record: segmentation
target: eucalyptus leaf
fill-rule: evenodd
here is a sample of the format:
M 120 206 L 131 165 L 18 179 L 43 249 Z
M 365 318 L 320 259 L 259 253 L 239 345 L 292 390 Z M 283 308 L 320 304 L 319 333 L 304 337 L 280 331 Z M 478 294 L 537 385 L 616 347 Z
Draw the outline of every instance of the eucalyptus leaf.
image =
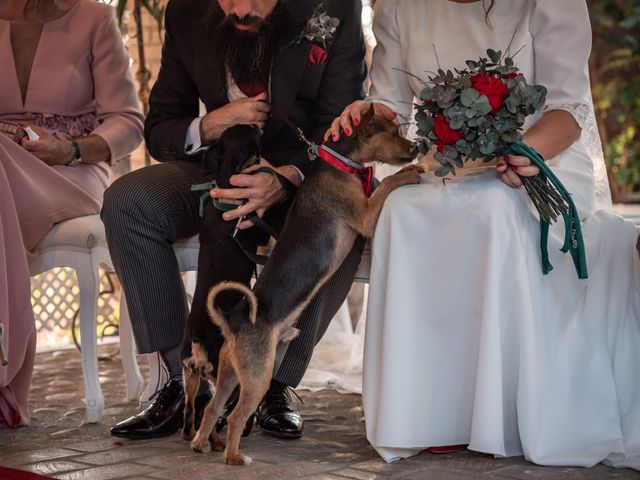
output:
M 458 154 L 457 150 L 453 147 L 449 145 L 445 145 L 442 153 L 444 158 L 447 162 L 451 162 L 455 160 L 458 155 Z
M 473 107 L 479 115 L 483 116 L 489 114 L 492 110 L 492 108 L 487 97 L 483 95 L 475 102 Z
M 432 98 L 432 89 L 429 87 L 425 87 L 420 93 L 420 99 L 424 101 L 433 99 Z
M 520 133 L 516 130 L 510 130 L 501 135 L 501 139 L 505 142 L 509 144 L 518 141 L 521 137 Z
M 471 107 L 474 103 L 480 96 L 480 93 L 476 90 L 472 88 L 465 88 L 460 95 L 460 100 L 462 104 L 466 107 Z
M 484 155 L 489 155 L 493 154 L 496 150 L 496 144 L 491 141 L 486 137 L 482 137 L 478 139 L 478 147 L 480 152 Z
M 455 144 L 455 147 L 457 150 L 465 155 L 468 155 L 471 151 L 471 147 L 467 141 L 466 139 L 460 139 L 462 140 L 458 140 Z

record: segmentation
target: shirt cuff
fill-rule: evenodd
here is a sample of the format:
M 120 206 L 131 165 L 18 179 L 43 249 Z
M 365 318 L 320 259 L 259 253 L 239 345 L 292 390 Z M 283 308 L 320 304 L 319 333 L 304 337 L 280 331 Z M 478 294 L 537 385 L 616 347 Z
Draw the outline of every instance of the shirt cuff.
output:
M 191 123 L 188 128 L 185 140 L 185 153 L 188 155 L 194 155 L 200 152 L 208 149 L 208 146 L 202 144 L 200 132 L 200 125 L 203 117 L 196 117 Z
M 294 165 L 289 165 L 292 167 L 298 172 L 301 178 L 301 180 L 303 183 L 305 179 L 305 175 L 302 172 L 298 167 Z

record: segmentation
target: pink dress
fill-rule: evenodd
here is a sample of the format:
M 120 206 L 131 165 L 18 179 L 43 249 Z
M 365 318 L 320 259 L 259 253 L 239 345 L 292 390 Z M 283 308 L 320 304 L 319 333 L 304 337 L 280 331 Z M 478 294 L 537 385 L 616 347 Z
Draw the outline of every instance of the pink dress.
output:
M 112 7 L 89 0 L 79 0 L 65 15 L 44 25 L 34 58 L 24 105 L 15 71 L 10 34 L 11 21 L 0 19 L 0 64 L 5 74 L 0 76 L 0 121 L 43 126 L 61 137 L 71 138 L 97 134 L 108 143 L 113 161 L 130 153 L 141 142 L 143 123 L 126 54 Z M 3 346 L 9 362 L 7 366 L 0 366 L 0 427 L 24 425 L 29 424 L 28 397 L 35 352 L 35 324 L 30 302 L 30 286 L 27 256 L 55 223 L 70 218 L 99 212 L 108 179 L 109 164 L 51 167 L 0 133 L 0 321 L 4 327 Z

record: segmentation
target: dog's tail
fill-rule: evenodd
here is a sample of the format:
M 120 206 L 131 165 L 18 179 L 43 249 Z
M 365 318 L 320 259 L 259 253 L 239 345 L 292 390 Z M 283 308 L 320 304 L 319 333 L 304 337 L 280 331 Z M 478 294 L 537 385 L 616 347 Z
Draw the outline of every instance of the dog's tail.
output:
M 258 302 L 256 297 L 252 290 L 242 283 L 227 281 L 216 284 L 210 291 L 207 300 L 207 309 L 210 317 L 215 325 L 216 325 L 225 333 L 229 333 L 228 321 L 221 311 L 215 307 L 215 300 L 218 294 L 224 291 L 233 290 L 240 292 L 246 298 L 249 305 L 249 320 L 254 326 L 256 323 Z

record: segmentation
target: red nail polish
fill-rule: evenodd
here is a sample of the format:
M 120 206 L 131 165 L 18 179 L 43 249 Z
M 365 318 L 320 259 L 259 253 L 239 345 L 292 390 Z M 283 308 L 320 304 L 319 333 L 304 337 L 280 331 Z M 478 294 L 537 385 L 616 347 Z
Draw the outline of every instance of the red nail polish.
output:
M 345 128 L 345 133 L 349 136 L 351 136 L 351 129 L 349 128 Z
M 511 168 L 514 172 L 518 170 L 518 166 L 514 165 L 511 165 Z
M 357 127 L 360 123 L 360 118 L 356 117 L 355 119 L 354 117 L 354 123 Z
M 337 141 L 338 139 L 338 135 L 334 134 L 332 136 L 333 141 Z
M 508 155 L 506 155 L 503 157 L 506 162 L 510 162 L 510 156 Z

